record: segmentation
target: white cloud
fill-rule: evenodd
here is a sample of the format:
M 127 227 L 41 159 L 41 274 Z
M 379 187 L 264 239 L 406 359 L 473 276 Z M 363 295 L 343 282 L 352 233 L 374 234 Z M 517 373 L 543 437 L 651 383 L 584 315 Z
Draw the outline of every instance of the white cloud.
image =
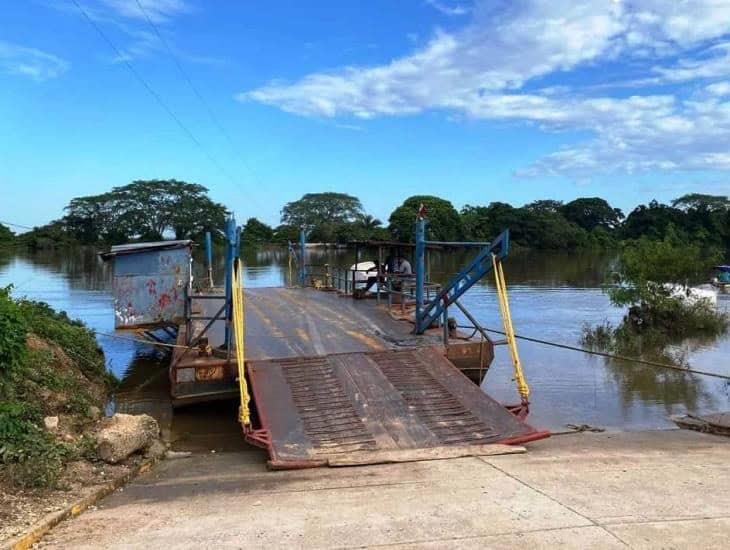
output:
M 543 174 L 566 174 L 576 177 L 589 177 L 596 173 L 617 172 L 634 173 L 652 170 L 668 171 L 679 170 L 730 170 L 730 158 L 726 145 L 730 137 L 730 103 L 715 99 L 678 101 L 672 96 L 637 96 L 626 99 L 600 99 L 601 108 L 597 109 L 596 99 L 575 102 L 565 101 L 553 106 L 556 111 L 563 113 L 571 127 L 591 129 L 596 136 L 588 142 L 564 148 L 542 159 L 521 171 L 521 175 L 532 176 Z M 531 120 L 545 124 L 537 113 Z
M 8 74 L 27 77 L 38 82 L 58 77 L 69 69 L 70 64 L 57 56 L 40 50 L 11 43 L 4 41 L 0 41 L 0 70 Z
M 730 81 L 722 81 L 706 86 L 705 90 L 710 94 L 716 96 L 723 96 L 730 95 Z
M 460 4 L 454 4 L 452 5 L 446 2 L 438 0 L 425 0 L 425 3 L 443 14 L 450 16 L 456 16 L 465 15 L 469 13 L 470 9 L 464 5 Z
M 167 50 L 157 34 L 158 30 L 175 55 L 191 63 L 211 65 L 221 65 L 227 62 L 219 58 L 192 53 L 176 45 L 174 37 L 174 23 L 176 18 L 194 13 L 198 8 L 189 0 L 138 0 L 101 0 L 79 0 L 84 12 L 93 20 L 105 28 L 111 27 L 121 38 L 111 34 L 122 55 L 108 57 L 113 62 L 129 61 L 148 57 L 161 53 L 167 54 Z M 77 18 L 80 10 L 72 3 L 47 0 L 38 0 L 46 2 L 48 7 L 71 14 Z M 148 17 L 157 30 L 153 29 L 147 21 Z
M 100 0 L 104 5 L 119 15 L 127 18 L 140 19 L 145 19 L 145 14 L 151 20 L 156 23 L 165 22 L 176 16 L 190 12 L 191 8 L 187 2 L 183 0 Z
M 681 59 L 675 65 L 668 67 L 658 67 L 653 70 L 661 76 L 657 81 L 672 82 L 680 82 L 701 79 L 725 77 L 730 75 L 730 41 L 713 45 L 696 56 Z
M 476 3 L 471 22 L 456 33 L 437 32 L 423 47 L 383 65 L 368 67 L 347 67 L 337 71 L 311 73 L 294 82 L 275 81 L 237 96 L 240 101 L 257 101 L 303 116 L 369 118 L 379 116 L 410 115 L 429 110 L 445 110 L 451 115 L 483 119 L 500 119 L 534 124 L 545 131 L 588 130 L 595 135 L 589 142 L 560 150 L 524 170 L 525 174 L 547 173 L 585 175 L 597 171 L 625 170 L 728 169 L 730 164 L 720 144 L 730 142 L 730 107 L 719 99 L 727 93 L 728 85 L 711 81 L 730 75 L 730 0 L 646 0 L 620 1 L 526 0 Z M 642 86 L 690 83 L 703 78 L 705 94 L 681 101 L 677 89 L 661 95 L 610 97 L 611 82 L 600 80 L 600 68 L 607 63 L 631 67 L 634 75 L 648 75 L 631 83 L 640 92 Z M 570 87 L 555 85 L 554 80 L 577 69 L 588 69 L 580 79 L 571 79 Z M 528 86 L 541 77 L 551 77 L 551 84 L 529 92 Z M 591 96 L 604 86 L 601 97 Z M 596 81 L 585 81 L 589 72 Z

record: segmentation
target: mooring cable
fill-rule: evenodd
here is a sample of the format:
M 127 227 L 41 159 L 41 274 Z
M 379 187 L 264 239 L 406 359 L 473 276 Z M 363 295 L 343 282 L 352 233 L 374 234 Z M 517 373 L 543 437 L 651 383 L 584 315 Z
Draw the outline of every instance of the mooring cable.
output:
M 540 344 L 568 350 L 575 351 L 607 358 L 630 362 L 656 367 L 669 369 L 727 380 L 730 380 L 730 375 L 726 375 L 718 373 L 705 371 L 686 367 L 631 357 L 588 349 L 561 343 L 553 342 L 532 337 L 515 334 L 515 338 Z M 505 332 L 482 326 L 485 331 L 506 336 Z M 470 326 L 461 326 L 458 328 L 474 328 Z
M 94 334 L 126 341 L 143 343 L 148 345 L 165 347 L 169 348 L 190 349 L 195 349 L 195 347 L 154 341 L 142 338 L 125 336 L 100 331 L 91 329 L 91 332 Z

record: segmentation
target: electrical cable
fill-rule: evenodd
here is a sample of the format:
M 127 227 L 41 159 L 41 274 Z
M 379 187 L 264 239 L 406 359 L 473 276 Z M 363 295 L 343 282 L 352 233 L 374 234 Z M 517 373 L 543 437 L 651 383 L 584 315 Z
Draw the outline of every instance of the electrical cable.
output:
M 117 57 L 148 92 L 175 122 L 178 126 L 200 150 L 217 169 L 230 180 L 233 185 L 237 185 L 235 181 L 232 177 L 224 168 L 210 153 L 188 127 L 181 120 L 163 99 L 161 95 L 154 90 L 141 74 L 122 53 L 121 51 L 81 5 L 77 0 L 70 0 L 76 7 L 87 21 L 97 32 L 104 42 L 116 53 Z

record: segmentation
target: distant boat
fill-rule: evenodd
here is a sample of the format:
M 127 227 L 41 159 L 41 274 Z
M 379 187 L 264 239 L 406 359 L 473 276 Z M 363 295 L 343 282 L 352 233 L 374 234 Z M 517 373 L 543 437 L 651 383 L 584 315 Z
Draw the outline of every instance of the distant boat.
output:
M 719 265 L 714 268 L 715 272 L 715 276 L 711 280 L 712 285 L 721 289 L 722 290 L 730 290 L 730 265 Z

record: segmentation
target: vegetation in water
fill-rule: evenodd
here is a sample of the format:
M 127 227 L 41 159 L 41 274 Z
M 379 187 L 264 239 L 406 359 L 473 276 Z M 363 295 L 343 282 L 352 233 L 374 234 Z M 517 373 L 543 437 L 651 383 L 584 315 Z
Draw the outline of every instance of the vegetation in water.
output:
M 620 326 L 614 327 L 607 323 L 594 327 L 584 327 L 582 340 L 585 345 L 626 355 L 632 355 L 661 352 L 668 343 L 690 337 L 713 337 L 725 332 L 728 325 L 728 315 L 718 311 L 711 301 L 693 291 L 692 285 L 705 281 L 707 272 L 723 257 L 719 249 L 700 245 L 683 239 L 671 226 L 663 239 L 642 238 L 624 243 L 611 283 L 604 288 L 614 306 L 629 308 Z
M 65 313 L 55 311 L 46 304 L 11 297 L 10 288 L 0 289 L 0 481 L 13 485 L 27 487 L 54 487 L 65 463 L 89 451 L 87 442 L 82 439 L 67 441 L 60 440 L 44 427 L 44 417 L 50 415 L 61 416 L 65 423 L 82 423 L 91 416 L 92 407 L 100 407 L 115 380 L 106 371 L 103 354 L 99 350 L 92 332 L 80 323 L 70 320 Z

